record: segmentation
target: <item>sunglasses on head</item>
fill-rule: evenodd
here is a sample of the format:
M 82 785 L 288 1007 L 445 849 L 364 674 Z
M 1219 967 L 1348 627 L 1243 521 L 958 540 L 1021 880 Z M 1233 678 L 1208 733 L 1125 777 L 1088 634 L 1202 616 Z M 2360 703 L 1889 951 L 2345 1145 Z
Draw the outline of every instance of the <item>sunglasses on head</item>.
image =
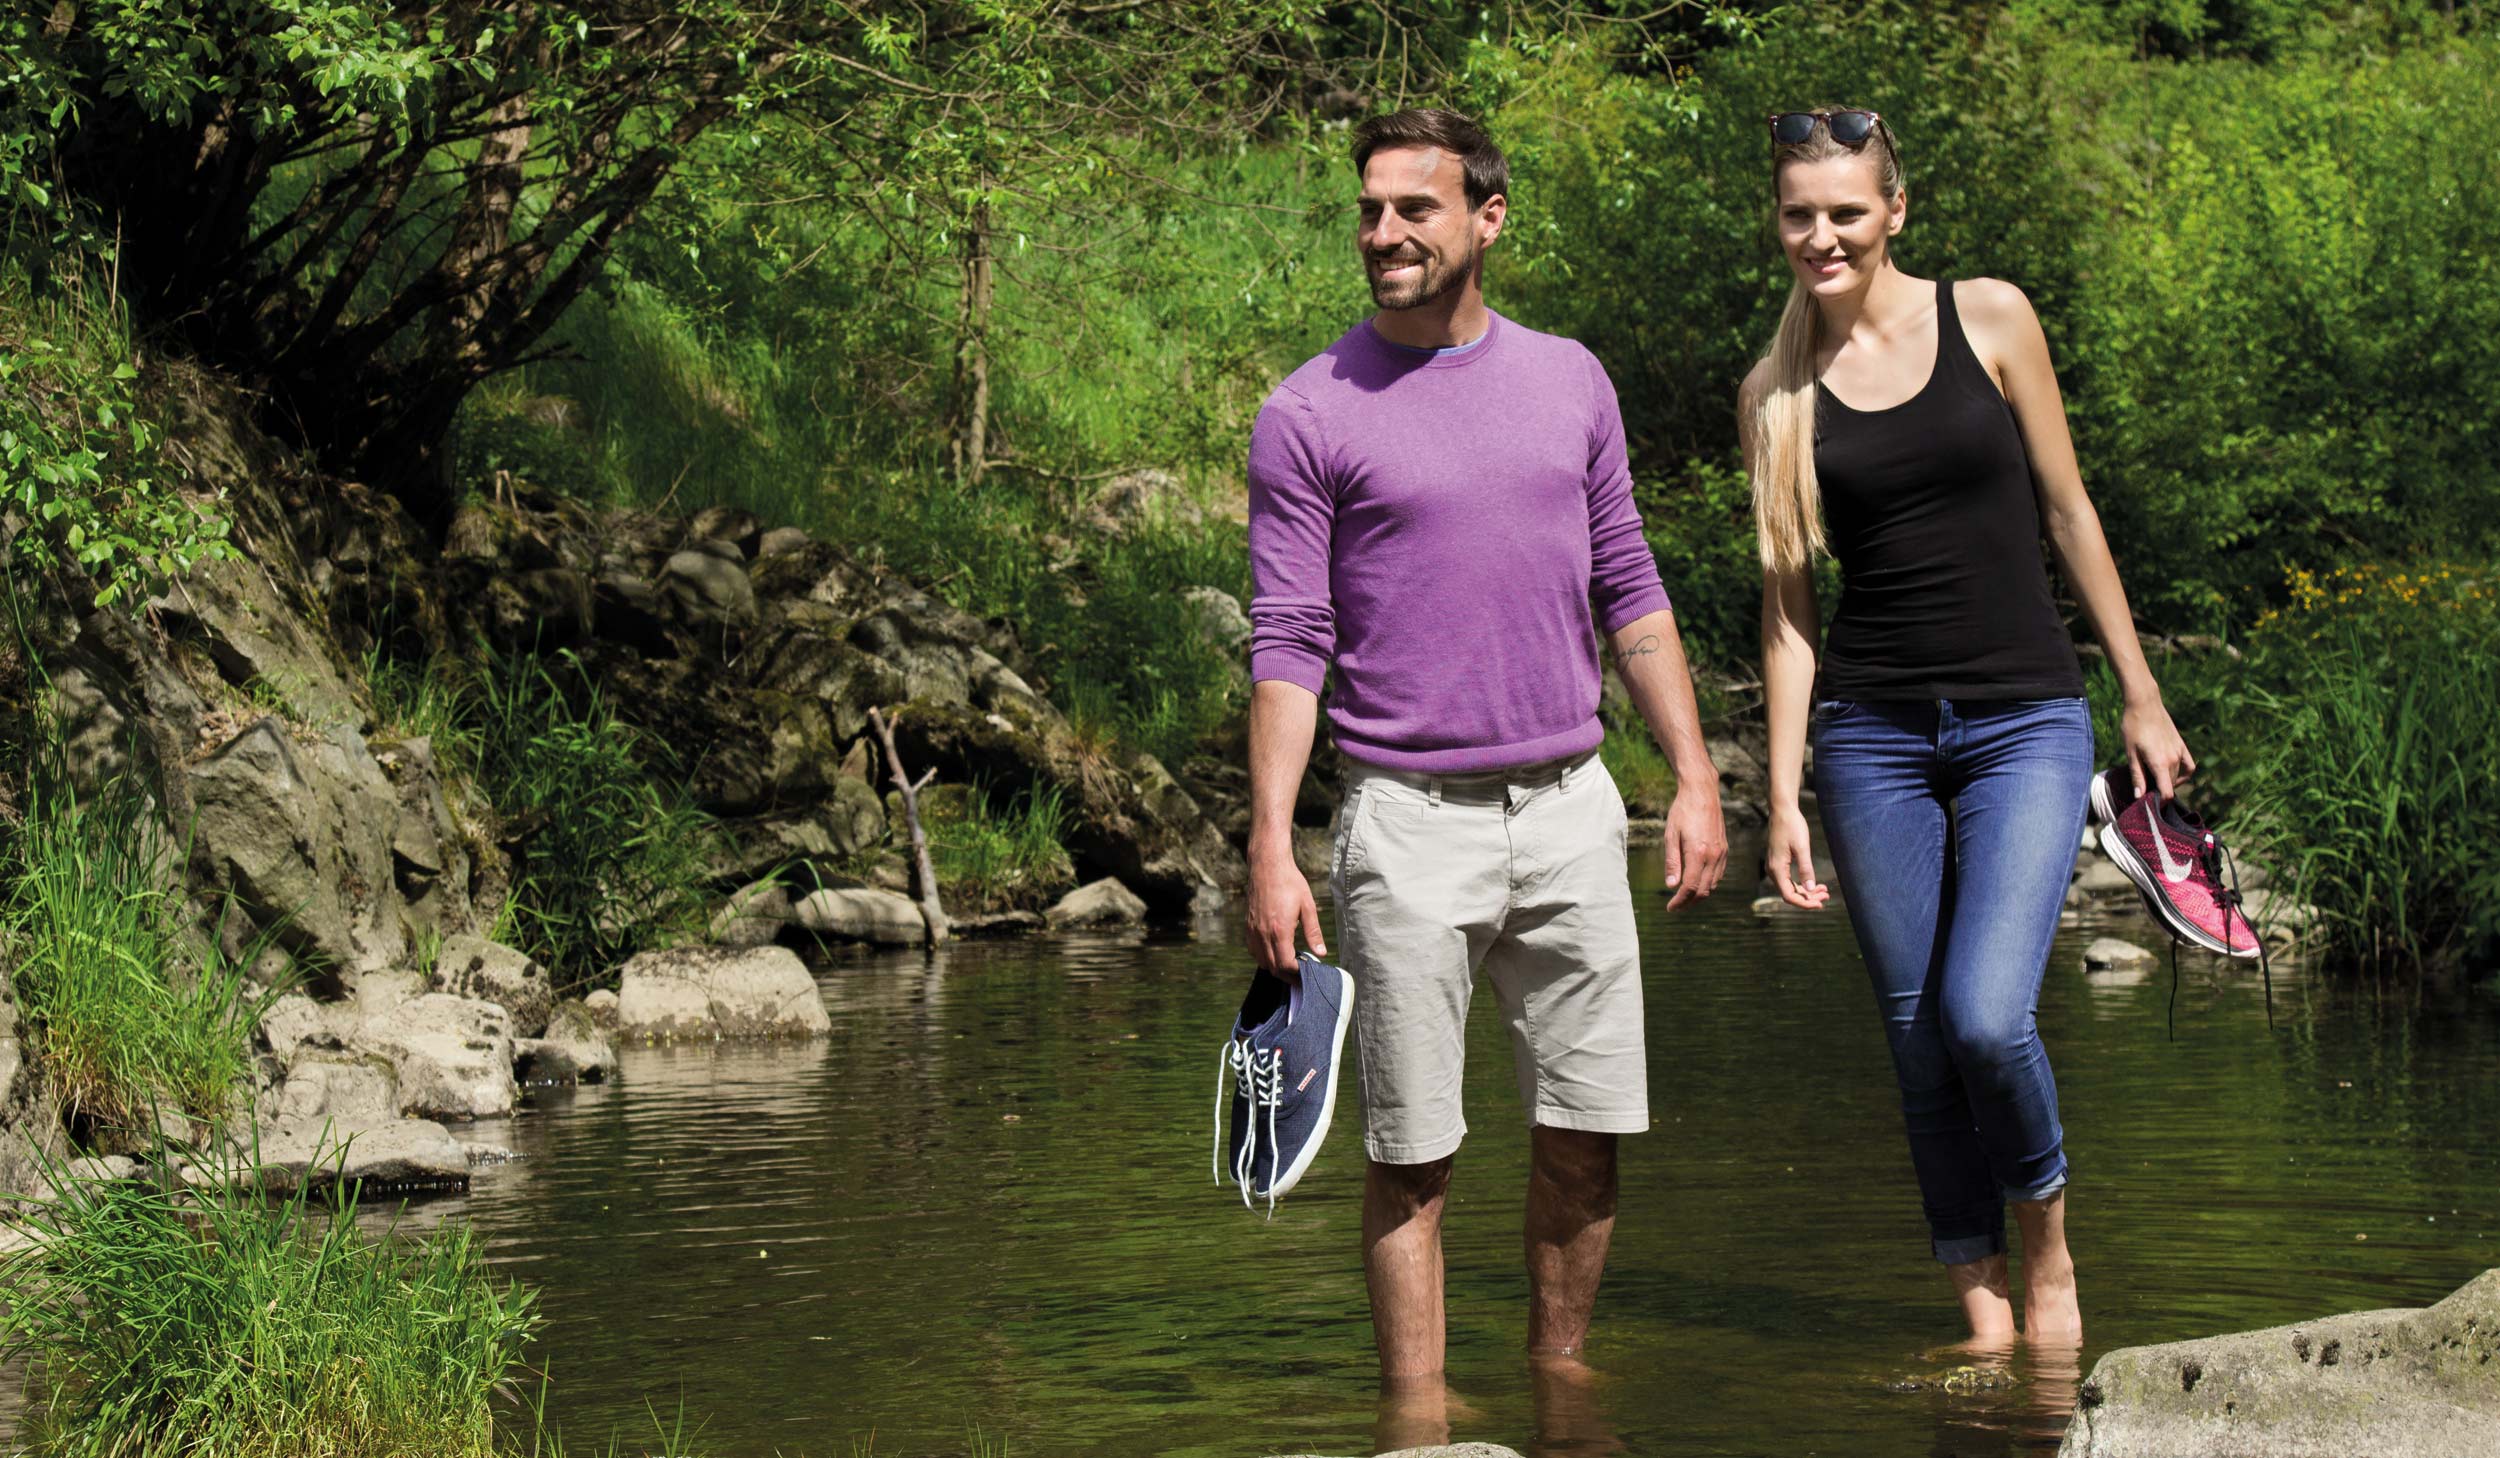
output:
M 1808 141 L 1818 125 L 1824 127 L 1835 142 L 1853 148 L 1864 144 L 1882 125 L 1879 114 L 1868 110 L 1845 109 L 1830 111 L 1800 111 L 1773 113 L 1767 117 L 1771 133 L 1777 143 L 1784 145 L 1798 145 Z

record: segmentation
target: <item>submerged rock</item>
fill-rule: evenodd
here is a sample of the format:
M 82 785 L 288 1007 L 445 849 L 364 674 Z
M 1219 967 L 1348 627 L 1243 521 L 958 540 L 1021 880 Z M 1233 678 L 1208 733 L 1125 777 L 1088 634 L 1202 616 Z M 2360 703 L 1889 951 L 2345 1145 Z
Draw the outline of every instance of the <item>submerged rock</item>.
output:
M 743 949 L 691 947 L 642 952 L 622 965 L 618 998 L 619 1036 L 638 1039 L 733 1038 L 819 1035 L 830 1031 L 831 1021 L 813 977 L 792 951 L 778 947 Z
M 2500 1452 L 2500 1269 L 2487 1272 L 2433 1307 L 2355 1313 L 2248 1333 L 2109 1352 L 2093 1368 L 2060 1451 L 2061 1458 L 2438 1458 Z
M 1147 905 L 1115 877 L 1105 877 L 1071 891 L 1044 914 L 1051 927 L 1113 925 L 1132 925 L 1142 921 L 1147 913 Z

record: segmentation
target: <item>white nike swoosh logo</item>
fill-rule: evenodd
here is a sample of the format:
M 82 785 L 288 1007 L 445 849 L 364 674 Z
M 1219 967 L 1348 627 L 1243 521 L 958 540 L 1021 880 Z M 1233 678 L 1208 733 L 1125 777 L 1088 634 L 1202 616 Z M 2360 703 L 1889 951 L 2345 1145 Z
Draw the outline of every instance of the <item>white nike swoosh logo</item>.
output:
M 2182 864 L 2173 861 L 2167 847 L 2167 839 L 2156 826 L 2153 837 L 2161 865 L 2163 878 L 2172 885 L 2184 882 L 2194 871 L 2193 862 Z

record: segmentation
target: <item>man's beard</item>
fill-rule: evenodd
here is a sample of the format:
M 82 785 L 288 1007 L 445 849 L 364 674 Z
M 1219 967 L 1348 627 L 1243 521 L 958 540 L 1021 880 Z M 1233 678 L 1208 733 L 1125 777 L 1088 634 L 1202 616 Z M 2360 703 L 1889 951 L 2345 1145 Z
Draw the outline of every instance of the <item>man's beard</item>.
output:
M 1388 310 L 1405 310 L 1423 306 L 1458 286 L 1471 276 L 1481 255 L 1481 249 L 1472 247 L 1455 268 L 1442 266 L 1426 255 L 1415 260 L 1420 264 L 1416 278 L 1393 283 L 1366 269 L 1376 307 Z

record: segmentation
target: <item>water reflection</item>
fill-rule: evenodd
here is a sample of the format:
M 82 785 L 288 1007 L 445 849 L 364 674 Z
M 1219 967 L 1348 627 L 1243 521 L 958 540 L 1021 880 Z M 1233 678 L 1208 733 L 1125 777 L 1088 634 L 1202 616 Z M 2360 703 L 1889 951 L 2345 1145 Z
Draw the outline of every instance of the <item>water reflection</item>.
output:
M 2500 1035 L 2489 998 L 2428 1011 L 2276 972 L 2280 1030 L 2269 1034 L 2253 973 L 2184 958 L 2176 1043 L 2162 1035 L 2169 969 L 2129 980 L 2081 971 L 2083 943 L 2112 929 L 2153 946 L 2149 928 L 2089 920 L 2060 934 L 2042 1007 L 2076 1167 L 2070 1222 L 2093 1347 L 2052 1357 L 2024 1347 L 1991 1363 L 1932 1350 L 1955 1333 L 1952 1302 L 1926 1248 L 1880 1033 L 1854 947 L 1838 916 L 1756 917 L 1734 893 L 1671 920 L 1643 899 L 1655 1131 L 1625 1142 L 1618 1233 L 1585 1369 L 1540 1368 L 1525 1358 L 1519 1214 L 1527 1146 L 1499 1027 L 1488 1014 L 1470 1031 L 1470 1123 L 1448 1207 L 1450 1387 L 1381 1395 L 1374 1374 L 1359 1255 L 1360 1152 L 1350 1107 L 1316 1169 L 1269 1224 L 1206 1176 L 1214 1051 L 1244 971 L 1230 943 L 1133 934 L 954 944 L 937 956 L 857 954 L 823 970 L 834 1035 L 819 1044 L 629 1050 L 614 1085 L 546 1096 L 523 1116 L 461 1131 L 524 1156 L 481 1173 L 471 1196 L 415 1208 L 410 1219 L 473 1218 L 496 1266 L 543 1289 L 556 1414 L 577 1441 L 646 1434 L 645 1401 L 703 1419 L 708 1454 L 841 1453 L 874 1430 L 879 1454 L 958 1454 L 972 1424 L 1024 1454 L 1228 1458 L 1485 1438 L 1540 1455 L 1778 1453 L 1994 1455 L 2054 1450 L 2086 1361 L 2108 1347 L 2436 1298 L 2500 1258 L 2500 1093 L 2487 1075 Z

